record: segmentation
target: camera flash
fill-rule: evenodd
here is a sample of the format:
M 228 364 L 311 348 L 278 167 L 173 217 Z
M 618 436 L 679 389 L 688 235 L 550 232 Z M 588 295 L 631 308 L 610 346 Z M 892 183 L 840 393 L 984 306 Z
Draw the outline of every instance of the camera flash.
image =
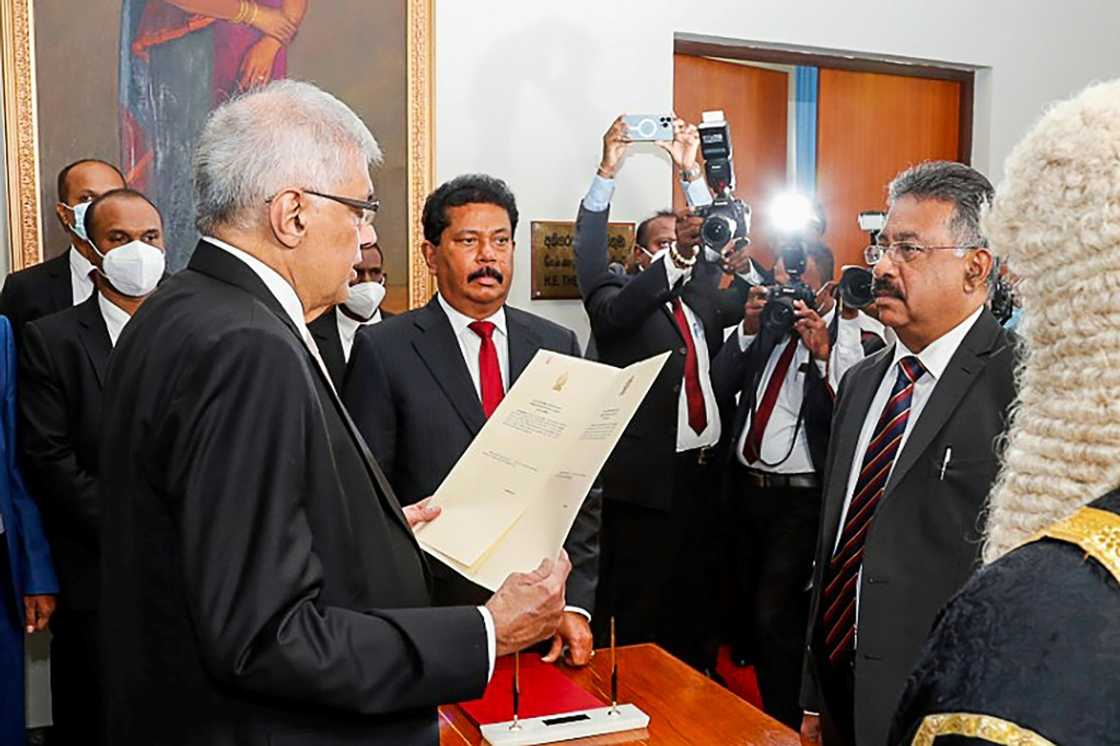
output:
M 809 227 L 816 217 L 813 205 L 805 195 L 795 192 L 784 192 L 775 197 L 771 203 L 769 212 L 772 225 L 779 231 L 783 233 L 797 233 Z

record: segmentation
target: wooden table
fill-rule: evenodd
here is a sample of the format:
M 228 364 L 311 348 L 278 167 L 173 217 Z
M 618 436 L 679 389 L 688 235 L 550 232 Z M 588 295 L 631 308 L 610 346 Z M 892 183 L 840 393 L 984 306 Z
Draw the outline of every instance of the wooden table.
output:
M 618 648 L 620 701 L 635 704 L 651 717 L 650 726 L 645 730 L 562 742 L 571 745 L 633 744 L 719 746 L 742 744 L 774 746 L 799 746 L 799 737 L 796 733 L 667 653 L 656 645 L 647 644 Z M 440 746 L 476 746 L 483 743 L 480 732 L 457 705 L 440 707 Z M 560 668 L 570 679 L 610 704 L 610 651 L 599 651 L 589 666 L 582 669 Z

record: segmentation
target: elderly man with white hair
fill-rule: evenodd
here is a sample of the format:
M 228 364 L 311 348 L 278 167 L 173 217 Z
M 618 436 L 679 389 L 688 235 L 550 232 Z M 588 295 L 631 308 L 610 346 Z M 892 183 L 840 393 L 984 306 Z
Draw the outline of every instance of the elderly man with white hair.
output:
M 377 143 L 356 115 L 340 101 L 310 84 L 282 80 L 215 109 L 203 130 L 195 157 L 197 224 L 202 237 L 187 269 L 167 281 L 140 309 L 121 336 L 107 376 L 102 469 L 106 744 L 233 744 L 437 744 L 437 704 L 481 696 L 496 657 L 550 638 L 562 617 L 568 559 L 545 560 L 533 573 L 513 575 L 483 607 L 429 608 L 427 568 L 410 526 L 437 517 L 439 512 L 419 505 L 403 510 L 338 398 L 304 320 L 306 314 L 344 300 L 353 265 L 359 260 L 359 229 L 377 210 L 368 168 L 381 160 Z
M 1120 726 L 1120 348 L 1120 80 L 1088 88 L 1077 97 L 1053 107 L 1015 149 L 985 225 L 994 247 L 1008 256 L 1010 268 L 1021 278 L 1020 293 L 1026 320 L 1020 328 L 1027 350 L 1018 372 L 1021 385 L 1006 446 L 1003 470 L 991 494 L 982 568 L 944 610 L 921 657 L 899 711 L 890 743 L 1060 744 L 1064 746 L 1117 743 Z

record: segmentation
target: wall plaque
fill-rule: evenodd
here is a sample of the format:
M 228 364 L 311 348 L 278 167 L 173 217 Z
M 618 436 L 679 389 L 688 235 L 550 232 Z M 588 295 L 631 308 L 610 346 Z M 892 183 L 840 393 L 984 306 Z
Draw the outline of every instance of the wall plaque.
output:
M 575 230 L 575 221 L 533 221 L 531 225 L 531 256 L 532 260 L 531 297 L 535 300 L 545 300 L 580 299 L 575 267 L 573 245 Z M 634 242 L 636 224 L 631 222 L 611 222 L 608 227 L 608 244 L 609 262 L 617 262 L 624 265 Z

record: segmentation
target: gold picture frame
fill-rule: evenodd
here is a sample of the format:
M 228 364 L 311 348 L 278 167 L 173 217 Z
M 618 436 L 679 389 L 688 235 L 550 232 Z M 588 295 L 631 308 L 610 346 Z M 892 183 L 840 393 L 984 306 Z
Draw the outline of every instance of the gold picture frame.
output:
M 39 140 L 36 84 L 34 0 L 0 0 L 0 64 L 2 70 L 5 164 L 10 271 L 16 271 L 42 261 L 44 206 L 40 205 Z M 431 189 L 434 177 L 434 0 L 406 0 L 407 116 L 408 283 L 405 297 L 387 298 L 387 305 L 415 307 L 425 304 L 434 292 L 434 282 L 420 250 L 422 239 L 421 214 L 424 201 Z

